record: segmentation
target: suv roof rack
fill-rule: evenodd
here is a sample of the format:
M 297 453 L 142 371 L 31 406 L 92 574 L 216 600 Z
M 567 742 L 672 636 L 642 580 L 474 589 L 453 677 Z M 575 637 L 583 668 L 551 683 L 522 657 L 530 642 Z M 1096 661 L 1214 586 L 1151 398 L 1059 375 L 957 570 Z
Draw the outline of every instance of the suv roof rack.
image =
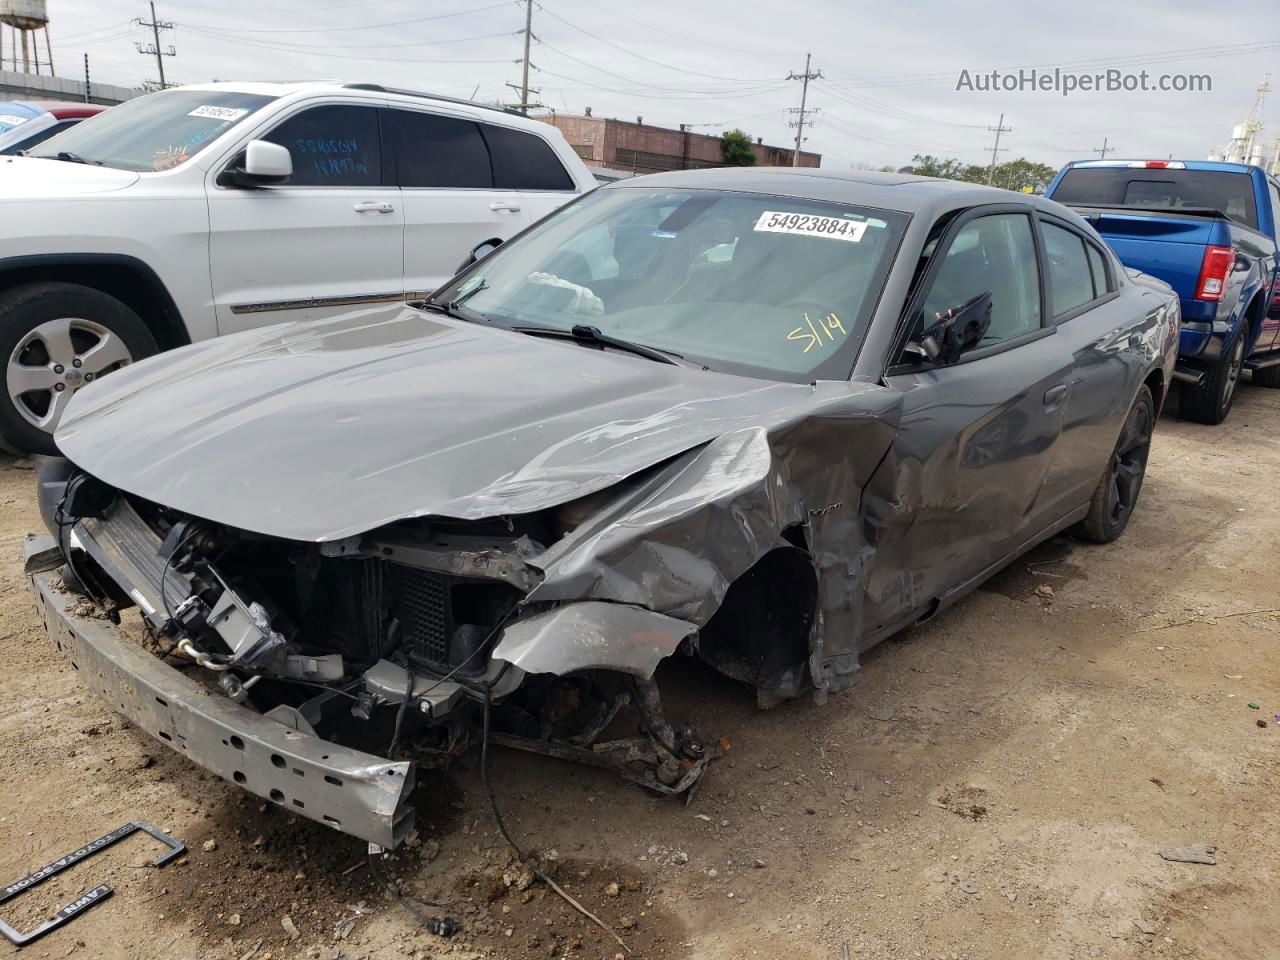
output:
M 471 106 L 502 113 L 520 115 L 515 111 L 508 108 L 502 108 L 466 99 L 408 89 L 384 86 L 380 84 L 365 82 L 344 83 L 343 88 L 402 95 Z

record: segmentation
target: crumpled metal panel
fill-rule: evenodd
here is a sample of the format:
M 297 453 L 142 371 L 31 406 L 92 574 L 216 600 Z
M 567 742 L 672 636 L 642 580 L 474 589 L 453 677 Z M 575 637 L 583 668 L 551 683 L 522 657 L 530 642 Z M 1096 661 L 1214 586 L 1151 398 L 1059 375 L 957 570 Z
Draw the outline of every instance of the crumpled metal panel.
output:
M 651 677 L 659 662 L 673 653 L 682 641 L 697 630 L 692 624 L 636 607 L 623 604 L 586 601 L 562 606 L 518 621 L 507 628 L 493 654 L 494 659 L 507 661 L 528 673 L 550 673 L 562 675 L 578 671 L 603 668 L 629 673 L 644 679 Z
M 359 311 L 332 320 L 282 325 L 211 340 L 139 362 L 77 393 L 57 432 L 58 447 L 77 465 L 117 488 L 170 507 L 242 529 L 303 541 L 326 541 L 367 532 L 401 518 L 423 516 L 477 519 L 534 512 L 598 491 L 730 430 L 782 416 L 799 416 L 814 404 L 815 388 L 645 362 L 632 356 L 555 342 L 400 307 Z
M 628 492 L 534 562 L 544 570 L 545 579 L 529 596 L 529 602 L 599 599 L 642 606 L 702 627 L 711 619 L 731 584 L 767 552 L 786 543 L 785 531 L 800 530 L 819 579 L 819 609 L 809 666 L 810 679 L 819 692 L 846 687 L 856 674 L 865 550 L 862 546 L 861 490 L 893 441 L 899 398 L 878 387 L 821 384 L 813 414 L 781 425 L 732 431 L 662 467 L 639 488 Z

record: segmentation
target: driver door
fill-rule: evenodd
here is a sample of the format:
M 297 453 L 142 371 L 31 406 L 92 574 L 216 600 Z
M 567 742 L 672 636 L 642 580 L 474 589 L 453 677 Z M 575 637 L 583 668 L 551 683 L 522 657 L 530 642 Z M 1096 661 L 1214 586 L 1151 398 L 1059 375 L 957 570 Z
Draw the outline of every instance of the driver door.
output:
M 949 366 L 936 366 L 920 361 L 890 365 L 884 383 L 903 394 L 902 418 L 893 448 L 868 488 L 869 508 L 884 514 L 869 575 L 865 624 L 871 632 L 915 618 L 933 602 L 1014 554 L 1056 520 L 1044 489 L 1063 423 L 1072 358 L 1045 318 L 1037 241 L 1026 207 L 984 207 L 963 214 L 945 231 L 906 317 L 912 338 L 935 316 L 987 291 L 992 295 L 991 322 L 982 340 Z

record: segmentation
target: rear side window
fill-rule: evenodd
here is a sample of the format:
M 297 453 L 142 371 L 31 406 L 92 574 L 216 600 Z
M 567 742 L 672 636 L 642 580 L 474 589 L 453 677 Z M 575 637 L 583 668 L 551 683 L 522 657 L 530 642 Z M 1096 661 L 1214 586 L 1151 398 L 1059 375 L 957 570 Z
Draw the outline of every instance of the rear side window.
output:
M 1094 298 L 1094 282 L 1083 239 L 1073 232 L 1049 223 L 1041 223 L 1047 257 L 1053 315 L 1057 317 L 1088 303 Z
M 1052 199 L 1062 204 L 1082 206 L 1127 207 L 1145 211 L 1184 211 L 1190 215 L 1213 211 L 1256 229 L 1258 223 L 1252 180 L 1247 174 L 1216 171 L 1114 167 L 1069 169 L 1052 195 Z
M 381 153 L 379 139 L 378 112 L 376 108 L 353 105 L 332 104 L 309 108 L 289 118 L 262 138 L 288 148 L 292 156 L 293 173 L 288 182 L 289 186 L 381 186 Z
M 574 182 L 548 143 L 541 138 L 529 133 L 488 124 L 480 124 L 492 158 L 494 186 L 503 189 L 566 191 L 575 189 Z
M 1108 293 L 1110 289 L 1104 257 L 1097 247 L 1087 242 L 1085 246 L 1093 281 L 1095 297 L 1101 297 Z
M 398 166 L 398 183 L 403 187 L 466 188 L 489 188 L 494 185 L 489 152 L 477 124 L 472 121 L 426 113 L 397 110 L 392 113 L 395 126 L 394 136 Z

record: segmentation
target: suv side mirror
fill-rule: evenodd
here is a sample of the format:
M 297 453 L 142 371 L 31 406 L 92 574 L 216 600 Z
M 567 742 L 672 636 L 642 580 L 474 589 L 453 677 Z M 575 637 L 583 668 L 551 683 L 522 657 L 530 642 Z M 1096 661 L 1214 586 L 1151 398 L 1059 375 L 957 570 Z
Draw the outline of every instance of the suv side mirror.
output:
M 490 254 L 503 242 L 501 238 L 493 238 L 481 242 L 472 248 L 466 259 L 455 269 L 455 274 L 469 267 Z
M 288 149 L 281 145 L 262 140 L 252 140 L 246 146 L 244 153 L 226 169 L 219 179 L 219 183 L 245 187 L 256 187 L 282 183 L 288 180 L 293 171 L 292 158 Z
M 949 365 L 955 363 L 965 351 L 971 349 L 982 341 L 990 325 L 992 306 L 992 291 L 986 291 L 957 306 L 936 315 L 932 321 L 926 320 L 923 328 L 907 346 L 912 352 L 938 365 Z

